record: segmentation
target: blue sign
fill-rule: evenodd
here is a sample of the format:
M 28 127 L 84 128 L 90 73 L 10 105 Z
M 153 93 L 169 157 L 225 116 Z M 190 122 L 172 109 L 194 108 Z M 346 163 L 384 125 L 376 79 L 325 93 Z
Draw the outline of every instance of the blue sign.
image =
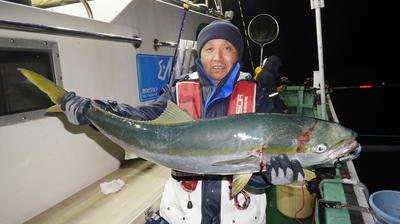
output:
M 159 97 L 163 86 L 168 83 L 171 69 L 172 65 L 173 57 L 171 56 L 157 55 L 137 54 L 136 58 L 137 64 L 137 69 L 139 89 L 139 93 L 140 101 L 142 102 L 155 99 Z

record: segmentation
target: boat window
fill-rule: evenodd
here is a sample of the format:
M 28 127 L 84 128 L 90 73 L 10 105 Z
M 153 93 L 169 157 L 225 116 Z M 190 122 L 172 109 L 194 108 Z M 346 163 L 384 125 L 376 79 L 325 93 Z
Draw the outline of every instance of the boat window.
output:
M 58 84 L 61 84 L 59 74 L 60 69 L 58 59 L 58 50 L 56 42 L 16 39 L 0 38 L 0 126 L 7 125 L 38 118 L 43 117 L 45 113 L 45 109 L 53 104 L 46 95 L 30 82 L 21 74 L 17 70 L 17 68 L 24 68 L 38 73 Z

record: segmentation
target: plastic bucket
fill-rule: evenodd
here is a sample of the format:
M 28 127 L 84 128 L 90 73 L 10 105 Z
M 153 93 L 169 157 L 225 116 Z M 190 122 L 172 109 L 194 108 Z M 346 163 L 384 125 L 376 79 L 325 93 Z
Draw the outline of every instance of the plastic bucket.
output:
M 303 188 L 303 183 L 299 183 L 297 184 L 293 184 L 281 186 L 277 186 L 276 189 L 277 207 L 280 212 L 286 216 L 293 218 L 296 216 L 298 218 L 305 218 L 309 217 L 313 213 L 312 196 L 309 192 L 305 186 Z M 310 180 L 315 178 L 315 174 L 311 171 L 304 169 L 305 176 L 304 180 Z M 298 211 L 302 208 L 303 204 L 303 189 L 304 191 L 304 207 L 299 213 Z
M 374 193 L 370 196 L 369 201 L 371 207 L 374 211 L 378 217 L 379 217 L 386 222 L 392 224 L 400 224 L 400 191 L 386 190 L 382 190 L 384 191 L 378 191 Z M 376 222 L 379 223 L 381 222 Z

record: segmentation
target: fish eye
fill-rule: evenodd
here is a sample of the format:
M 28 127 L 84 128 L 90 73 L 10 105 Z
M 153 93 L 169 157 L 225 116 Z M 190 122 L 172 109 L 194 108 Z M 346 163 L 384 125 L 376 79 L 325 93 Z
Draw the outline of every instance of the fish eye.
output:
M 326 151 L 327 150 L 327 146 L 323 144 L 321 144 L 317 145 L 315 148 L 314 146 L 314 151 L 317 153 L 321 153 Z

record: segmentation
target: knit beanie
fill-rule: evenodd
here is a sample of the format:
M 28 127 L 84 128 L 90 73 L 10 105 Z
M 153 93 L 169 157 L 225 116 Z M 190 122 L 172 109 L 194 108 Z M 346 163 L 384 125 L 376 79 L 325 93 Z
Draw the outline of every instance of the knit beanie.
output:
M 239 30 L 236 26 L 229 22 L 224 20 L 217 20 L 212 22 L 203 28 L 200 32 L 197 39 L 197 52 L 200 59 L 201 50 L 205 43 L 210 40 L 215 39 L 223 39 L 228 41 L 235 47 L 237 51 L 239 56 L 239 60 L 241 60 L 243 52 L 243 42 L 242 37 Z

